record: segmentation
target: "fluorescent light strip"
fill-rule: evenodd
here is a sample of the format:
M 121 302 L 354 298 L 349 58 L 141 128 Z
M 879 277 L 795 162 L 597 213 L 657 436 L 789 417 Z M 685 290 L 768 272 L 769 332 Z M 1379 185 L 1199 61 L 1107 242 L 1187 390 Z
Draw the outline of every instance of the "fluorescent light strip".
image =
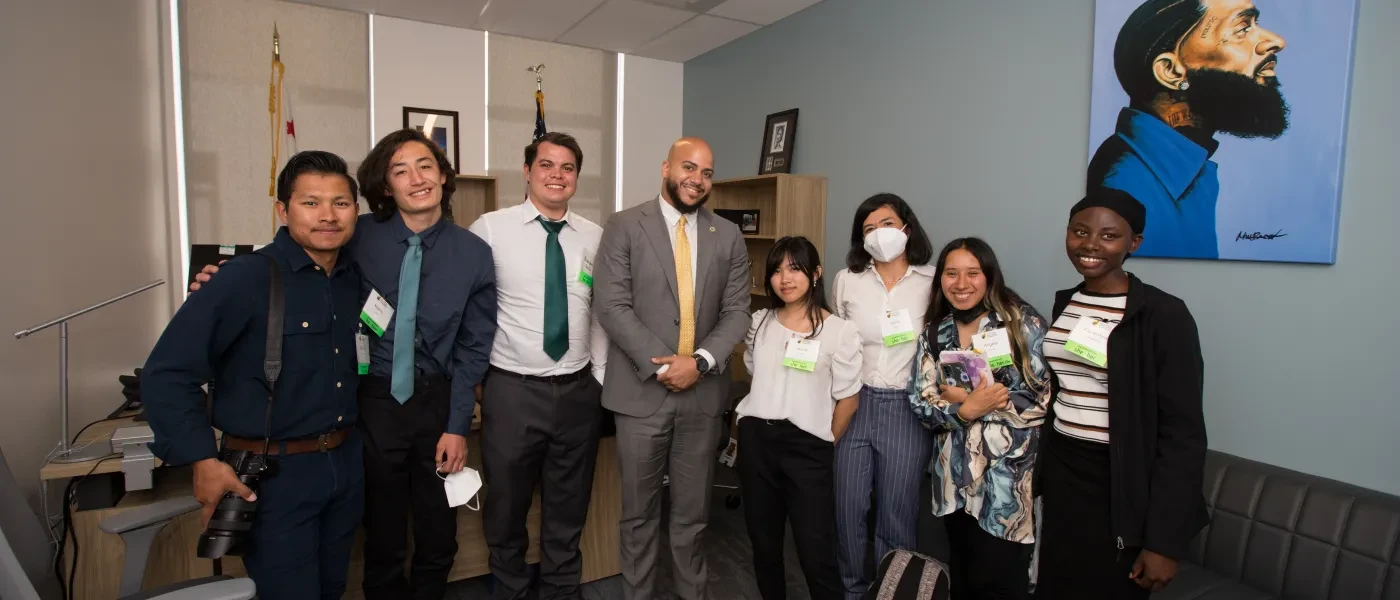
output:
M 485 174 L 489 175 L 490 153 L 490 143 L 489 136 L 490 128 L 489 105 L 490 100 L 489 81 L 490 62 L 489 55 L 489 32 L 483 31 L 483 125 L 483 141 L 484 145 L 483 164 Z
M 169 0 L 169 9 L 171 40 L 171 77 L 173 84 L 174 129 L 175 145 L 177 211 L 179 229 L 179 251 L 181 268 L 179 272 L 182 276 L 189 272 L 190 253 L 189 242 L 189 222 L 187 202 L 187 189 L 185 155 L 185 133 L 183 127 L 183 92 L 181 74 L 180 20 L 178 10 L 178 0 Z
M 369 148 L 372 149 L 376 141 L 376 132 L 375 128 L 376 122 L 375 87 L 375 61 L 374 63 L 375 49 L 374 18 L 375 16 L 372 12 L 368 17 L 369 74 L 369 113 L 370 117 L 369 122 Z
M 615 200 L 614 211 L 619 212 L 623 209 L 624 155 L 624 134 L 625 76 L 625 54 L 619 53 L 617 57 L 616 107 L 615 156 Z

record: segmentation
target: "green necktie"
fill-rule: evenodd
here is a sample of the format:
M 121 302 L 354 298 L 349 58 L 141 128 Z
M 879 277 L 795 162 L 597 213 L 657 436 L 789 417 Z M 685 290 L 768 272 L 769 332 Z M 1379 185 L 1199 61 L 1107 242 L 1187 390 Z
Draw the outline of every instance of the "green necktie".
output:
M 400 404 L 404 404 L 413 394 L 414 388 L 416 317 L 422 257 L 421 237 L 414 235 L 407 239 L 408 246 L 402 260 L 397 301 L 398 305 L 395 316 L 391 380 L 391 394 Z
M 549 221 L 541 215 L 537 219 L 547 232 L 545 247 L 545 287 L 544 304 L 543 349 L 552 360 L 558 361 L 568 351 L 569 343 L 566 262 L 559 240 L 559 233 L 565 225 L 567 221 Z

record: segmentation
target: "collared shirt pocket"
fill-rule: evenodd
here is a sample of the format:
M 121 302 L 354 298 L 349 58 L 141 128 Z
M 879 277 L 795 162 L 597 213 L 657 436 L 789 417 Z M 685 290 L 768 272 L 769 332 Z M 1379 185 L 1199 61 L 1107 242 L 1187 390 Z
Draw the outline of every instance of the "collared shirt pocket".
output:
M 287 312 L 284 318 L 284 330 L 282 356 L 283 372 L 306 371 L 332 367 L 334 349 L 330 332 L 332 317 L 327 313 L 297 313 Z

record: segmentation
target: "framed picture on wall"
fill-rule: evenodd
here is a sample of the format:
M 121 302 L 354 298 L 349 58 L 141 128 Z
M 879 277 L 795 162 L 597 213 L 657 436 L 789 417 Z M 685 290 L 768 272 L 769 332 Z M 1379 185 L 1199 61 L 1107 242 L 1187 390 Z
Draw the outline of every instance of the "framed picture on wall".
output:
M 761 150 L 759 174 L 782 173 L 790 173 L 797 125 L 798 109 L 793 109 L 768 115 L 766 119 Z
M 455 171 L 460 173 L 459 154 L 460 145 L 459 136 L 459 113 L 455 111 L 410 107 L 403 107 L 403 129 L 412 128 L 424 133 L 438 145 L 446 154 Z

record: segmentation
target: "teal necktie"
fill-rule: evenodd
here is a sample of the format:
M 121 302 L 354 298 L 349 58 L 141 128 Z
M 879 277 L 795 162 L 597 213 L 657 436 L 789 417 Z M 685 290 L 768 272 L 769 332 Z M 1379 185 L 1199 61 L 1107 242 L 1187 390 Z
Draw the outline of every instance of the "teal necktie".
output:
M 550 221 L 541 216 L 536 218 L 547 232 L 546 246 L 543 345 L 544 350 L 551 359 L 557 361 L 567 352 L 569 345 L 566 264 L 564 254 L 559 241 L 559 234 L 567 221 Z
M 400 404 L 404 404 L 413 394 L 414 388 L 416 317 L 422 256 L 421 239 L 417 234 L 407 239 L 408 246 L 401 264 L 397 301 L 397 311 L 395 316 L 391 389 L 391 394 Z

